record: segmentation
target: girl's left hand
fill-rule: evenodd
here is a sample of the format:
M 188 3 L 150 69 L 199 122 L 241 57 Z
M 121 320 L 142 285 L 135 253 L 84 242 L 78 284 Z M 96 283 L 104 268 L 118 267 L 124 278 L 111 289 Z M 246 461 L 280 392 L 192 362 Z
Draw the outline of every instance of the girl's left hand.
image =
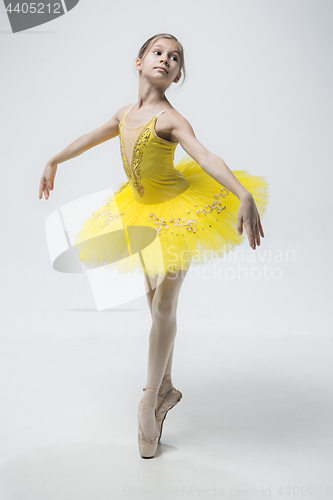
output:
M 250 246 L 254 249 L 256 249 L 256 244 L 260 245 L 260 235 L 264 238 L 264 234 L 258 210 L 254 201 L 252 194 L 248 193 L 246 196 L 242 197 L 240 201 L 238 212 L 237 230 L 240 236 L 243 232 L 243 222 L 245 227 L 247 234 Z

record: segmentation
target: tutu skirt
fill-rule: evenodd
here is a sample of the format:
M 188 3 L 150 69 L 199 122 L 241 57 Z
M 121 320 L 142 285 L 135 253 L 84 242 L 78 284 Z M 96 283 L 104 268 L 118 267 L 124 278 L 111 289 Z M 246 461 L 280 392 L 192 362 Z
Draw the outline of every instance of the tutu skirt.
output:
M 89 267 L 106 266 L 115 266 L 119 273 L 138 272 L 154 277 L 156 275 L 164 276 L 167 272 L 176 272 L 187 269 L 190 263 L 201 264 L 211 261 L 228 253 L 247 238 L 245 227 L 241 236 L 237 231 L 237 218 L 239 199 L 204 171 L 196 161 L 187 155 L 174 165 L 189 182 L 188 188 L 178 196 L 166 202 L 151 204 L 141 203 L 135 200 L 130 182 L 121 184 L 119 189 L 97 210 L 82 224 L 76 240 L 79 250 L 80 259 Z M 243 169 L 232 172 L 242 185 L 252 194 L 261 219 L 265 213 L 268 201 L 268 184 L 263 176 L 253 176 Z

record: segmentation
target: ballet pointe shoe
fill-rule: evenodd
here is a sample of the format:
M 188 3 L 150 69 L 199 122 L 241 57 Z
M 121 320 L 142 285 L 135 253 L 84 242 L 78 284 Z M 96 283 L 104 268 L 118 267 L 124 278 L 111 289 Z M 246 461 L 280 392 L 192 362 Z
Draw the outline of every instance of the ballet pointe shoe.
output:
M 140 426 L 139 413 L 140 411 L 150 407 L 154 407 L 153 403 L 150 400 L 148 396 L 147 399 L 143 401 L 140 401 L 139 406 L 137 413 L 138 421 L 138 442 L 139 450 L 141 457 L 146 459 L 153 458 L 156 451 L 158 445 L 159 429 L 157 424 L 156 413 L 156 408 L 155 410 L 156 428 L 154 436 L 151 438 L 147 438 L 144 434 L 141 425 Z M 158 387 L 146 387 L 142 389 L 148 393 L 153 394 L 158 394 Z
M 163 425 L 165 419 L 169 410 L 173 408 L 182 398 L 182 393 L 173 386 L 168 392 L 158 395 L 158 399 L 159 401 L 158 405 L 156 409 L 156 413 L 157 425 L 159 433 L 158 442 L 159 443 L 161 438 Z
M 171 376 L 169 373 L 168 375 L 164 375 L 160 386 L 159 388 L 158 397 L 158 403 L 156 409 L 156 413 L 164 400 L 166 396 L 170 391 L 171 387 L 172 389 L 173 387 Z M 163 393 L 160 392 L 161 388 L 166 386 L 168 390 Z

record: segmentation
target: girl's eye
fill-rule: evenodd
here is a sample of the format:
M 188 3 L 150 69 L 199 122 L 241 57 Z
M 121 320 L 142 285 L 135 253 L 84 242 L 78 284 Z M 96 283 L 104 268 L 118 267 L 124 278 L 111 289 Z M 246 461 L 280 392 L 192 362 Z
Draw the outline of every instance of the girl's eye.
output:
M 156 50 L 152 53 L 158 52 L 159 54 L 162 53 L 158 50 Z M 177 61 L 177 59 L 178 61 L 177 56 L 171 56 L 176 59 L 174 60 Z

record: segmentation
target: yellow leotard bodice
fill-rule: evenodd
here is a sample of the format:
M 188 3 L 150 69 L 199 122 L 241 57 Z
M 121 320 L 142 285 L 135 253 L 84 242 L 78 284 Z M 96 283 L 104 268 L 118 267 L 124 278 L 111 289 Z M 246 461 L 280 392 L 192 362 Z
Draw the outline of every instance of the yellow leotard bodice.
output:
M 132 187 L 134 199 L 143 204 L 156 204 L 168 201 L 176 197 L 185 191 L 189 185 L 188 181 L 182 173 L 174 167 L 174 155 L 178 142 L 174 142 L 166 140 L 158 136 L 155 129 L 157 117 L 166 110 L 151 118 L 149 122 L 139 127 L 128 127 L 125 122 L 129 109 L 123 117 L 119 124 L 119 134 L 121 154 L 123 165 L 128 181 Z

